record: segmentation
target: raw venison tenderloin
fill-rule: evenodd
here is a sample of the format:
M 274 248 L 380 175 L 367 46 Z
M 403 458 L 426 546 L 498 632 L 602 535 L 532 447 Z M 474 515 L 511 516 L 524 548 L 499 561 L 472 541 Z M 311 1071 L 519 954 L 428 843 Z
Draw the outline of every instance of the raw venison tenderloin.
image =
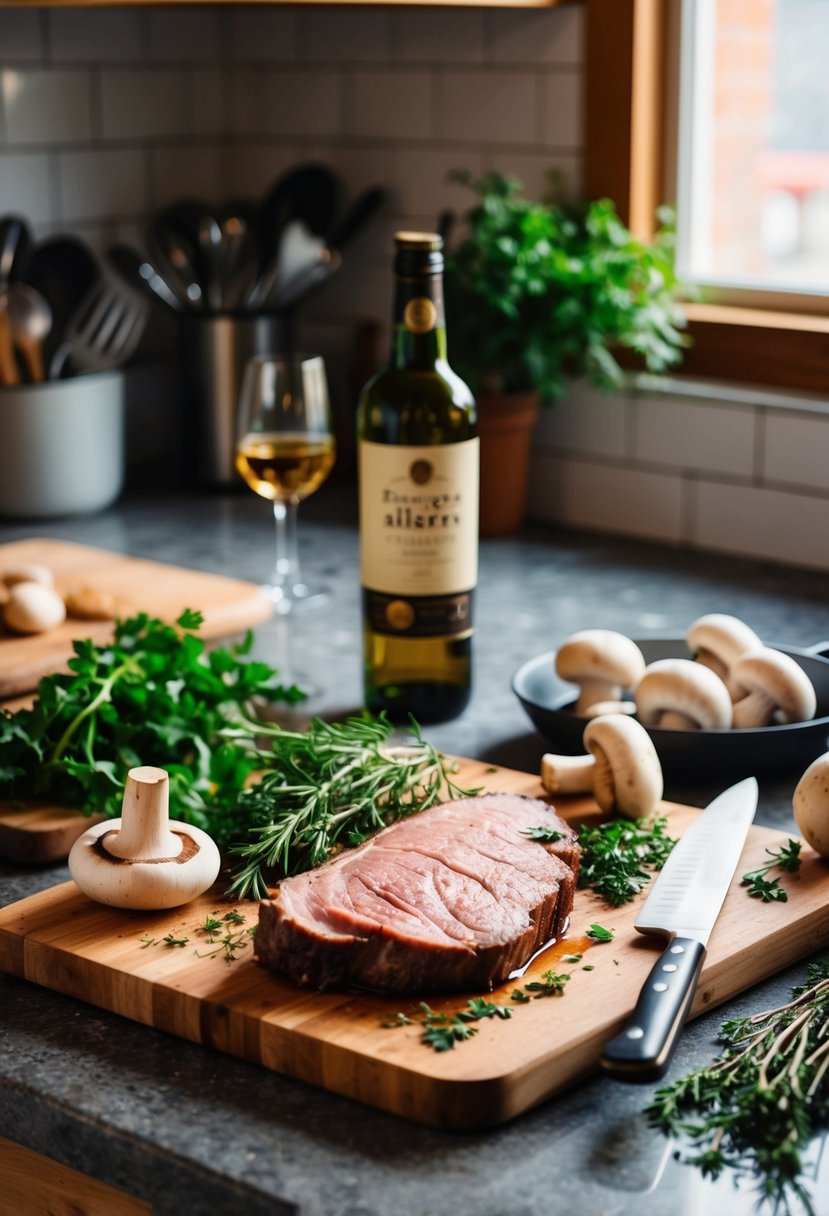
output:
M 345 984 L 405 993 L 488 988 L 505 980 L 546 942 L 562 934 L 571 910 L 581 854 L 575 833 L 546 803 L 514 794 L 497 793 L 443 803 L 391 825 L 366 842 L 318 868 L 282 881 L 274 898 L 262 902 L 255 941 L 257 957 L 266 967 L 319 990 Z M 542 826 L 562 837 L 547 844 L 528 838 L 527 830 Z

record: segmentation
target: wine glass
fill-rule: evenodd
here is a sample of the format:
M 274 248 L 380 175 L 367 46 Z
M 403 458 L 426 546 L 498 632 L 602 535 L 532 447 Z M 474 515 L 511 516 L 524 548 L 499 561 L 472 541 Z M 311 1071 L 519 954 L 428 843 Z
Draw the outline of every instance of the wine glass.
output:
M 272 501 L 276 527 L 276 561 L 271 579 L 264 588 L 279 615 L 322 604 L 327 596 L 325 589 L 310 588 L 301 577 L 296 533 L 298 504 L 318 489 L 328 475 L 335 461 L 335 445 L 324 362 L 320 356 L 298 356 L 293 357 L 263 356 L 250 360 L 246 366 L 239 405 L 235 464 L 238 471 L 255 493 Z

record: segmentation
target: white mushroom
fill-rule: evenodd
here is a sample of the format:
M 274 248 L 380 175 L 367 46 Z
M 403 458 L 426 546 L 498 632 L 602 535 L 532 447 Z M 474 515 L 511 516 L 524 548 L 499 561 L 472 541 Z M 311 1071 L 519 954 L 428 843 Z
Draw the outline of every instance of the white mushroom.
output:
M 732 678 L 738 690 L 739 697 L 734 706 L 734 726 L 740 728 L 762 727 L 774 722 L 787 723 L 804 721 L 813 717 L 816 709 L 816 695 L 813 685 L 801 667 L 790 656 L 769 648 L 761 648 L 743 655 L 732 668 Z
M 698 618 L 690 627 L 686 635 L 686 640 L 697 661 L 715 672 L 725 683 L 733 701 L 737 699 L 730 673 L 734 662 L 743 654 L 762 647 L 762 641 L 746 624 L 737 618 L 726 614 L 712 613 Z
M 619 701 L 609 700 L 597 702 L 590 706 L 585 712 L 583 716 L 589 720 L 610 714 L 616 714 L 635 715 L 636 711 L 636 706 L 634 702 L 630 701 Z
M 825 857 L 829 857 L 829 752 L 819 757 L 806 769 L 795 790 L 793 798 L 793 806 L 795 818 L 801 833 L 814 850 Z
M 577 632 L 565 641 L 556 653 L 555 666 L 557 674 L 563 679 L 580 685 L 580 692 L 575 707 L 575 714 L 583 715 L 596 702 L 621 699 L 623 689 L 634 687 L 644 671 L 645 662 L 640 650 L 630 639 L 615 631 L 596 629 Z
M 646 726 L 676 730 L 721 729 L 730 727 L 732 722 L 732 704 L 724 682 L 710 669 L 690 660 L 682 659 L 661 659 L 649 665 L 634 692 L 639 720 Z
M 52 571 L 47 567 L 39 563 L 19 563 L 19 564 L 5 568 L 0 576 L 4 585 L 9 589 L 20 583 L 34 582 L 49 588 L 54 587 L 54 577 Z
M 110 906 L 149 910 L 175 908 L 192 900 L 213 885 L 220 868 L 220 856 L 216 845 L 206 833 L 195 827 L 168 819 L 169 783 L 166 770 L 145 766 L 130 770 L 125 787 L 121 819 L 104 821 L 88 829 L 73 845 L 68 862 L 71 875 L 80 889 L 92 899 Z
M 20 582 L 11 587 L 8 600 L 3 609 L 3 615 L 6 625 L 17 633 L 34 634 L 41 633 L 56 627 L 65 620 L 66 610 L 63 600 L 54 590 L 41 584 L 33 582 Z
M 546 753 L 541 760 L 541 778 L 545 789 L 552 793 L 592 792 L 601 809 L 605 811 L 616 809 L 623 815 L 630 818 L 647 817 L 655 811 L 663 792 L 663 778 L 660 762 L 650 737 L 640 724 L 624 714 L 604 715 L 589 723 L 584 732 L 583 741 L 590 754 L 586 756 L 558 756 Z

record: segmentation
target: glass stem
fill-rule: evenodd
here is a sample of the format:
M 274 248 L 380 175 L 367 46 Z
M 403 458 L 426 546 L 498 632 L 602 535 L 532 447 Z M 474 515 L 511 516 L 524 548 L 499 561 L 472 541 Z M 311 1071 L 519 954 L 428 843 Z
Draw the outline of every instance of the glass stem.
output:
M 286 596 L 290 597 L 295 586 L 300 583 L 300 576 L 297 540 L 297 503 L 274 501 L 273 506 L 276 529 L 276 561 L 274 575 L 274 584 L 283 589 Z

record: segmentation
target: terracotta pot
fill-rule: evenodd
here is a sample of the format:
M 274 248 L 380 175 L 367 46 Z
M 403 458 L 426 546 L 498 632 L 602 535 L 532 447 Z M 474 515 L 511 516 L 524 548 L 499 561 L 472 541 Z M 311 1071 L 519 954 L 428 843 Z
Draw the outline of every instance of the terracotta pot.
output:
M 508 535 L 519 529 L 526 516 L 529 460 L 532 435 L 539 411 L 538 393 L 534 391 L 514 394 L 485 395 L 478 398 L 478 429 L 480 437 L 480 535 L 486 537 Z

